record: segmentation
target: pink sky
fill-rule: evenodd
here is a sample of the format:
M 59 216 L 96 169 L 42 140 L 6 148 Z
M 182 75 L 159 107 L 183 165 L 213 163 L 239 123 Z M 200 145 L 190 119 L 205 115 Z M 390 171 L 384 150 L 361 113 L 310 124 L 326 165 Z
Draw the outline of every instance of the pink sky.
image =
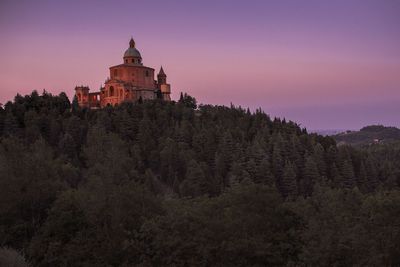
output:
M 142 56 L 144 64 L 157 70 L 163 65 L 173 89 L 173 98 L 178 98 L 180 92 L 184 91 L 196 97 L 200 103 L 223 104 L 228 105 L 232 103 L 253 109 L 260 107 L 272 116 L 285 117 L 311 129 L 356 129 L 369 124 L 400 125 L 400 1 L 375 1 L 240 1 L 109 1 L 22 1 L 16 2 L 5 0 L 0 3 L 0 31 L 2 38 L 0 53 L 0 104 L 12 99 L 17 93 L 27 94 L 35 89 L 39 91 L 43 89 L 55 94 L 64 91 L 72 98 L 75 85 L 89 85 L 92 91 L 96 91 L 108 76 L 108 67 L 122 63 L 122 56 L 132 35 Z

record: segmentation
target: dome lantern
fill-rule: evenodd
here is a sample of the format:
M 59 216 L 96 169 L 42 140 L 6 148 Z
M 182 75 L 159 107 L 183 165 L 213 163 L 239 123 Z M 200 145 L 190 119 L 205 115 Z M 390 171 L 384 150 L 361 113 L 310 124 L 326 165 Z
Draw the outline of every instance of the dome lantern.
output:
M 129 48 L 125 51 L 123 59 L 125 64 L 144 65 L 142 63 L 142 58 L 140 53 L 135 47 L 135 42 L 132 37 L 129 42 Z
M 131 48 L 135 48 L 135 40 L 134 42 L 133 38 L 131 38 L 129 43 L 129 47 Z

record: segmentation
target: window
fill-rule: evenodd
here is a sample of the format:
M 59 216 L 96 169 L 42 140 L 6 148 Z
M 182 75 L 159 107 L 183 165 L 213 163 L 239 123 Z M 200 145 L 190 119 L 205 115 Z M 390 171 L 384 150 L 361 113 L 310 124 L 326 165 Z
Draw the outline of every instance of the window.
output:
M 112 86 L 110 86 L 109 91 L 109 96 L 114 96 L 114 87 Z
M 147 69 L 145 75 L 146 73 L 146 77 L 149 77 L 149 71 Z
M 125 60 L 125 63 L 128 63 L 128 60 Z
M 132 63 L 135 63 L 135 61 L 136 60 L 132 59 Z
M 114 69 L 114 77 L 118 76 L 118 69 Z

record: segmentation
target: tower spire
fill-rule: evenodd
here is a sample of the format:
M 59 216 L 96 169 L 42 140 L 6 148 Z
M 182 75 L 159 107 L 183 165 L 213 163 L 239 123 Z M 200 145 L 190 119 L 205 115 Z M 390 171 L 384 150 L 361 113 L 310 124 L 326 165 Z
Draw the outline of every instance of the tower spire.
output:
M 135 42 L 133 38 L 132 36 L 129 42 L 130 49 L 131 48 L 135 48 Z
M 159 73 L 159 75 L 165 75 L 165 73 L 162 66 L 161 67 Z
M 161 84 L 166 84 L 167 82 L 167 76 L 164 71 L 162 65 L 160 69 L 160 70 L 157 76 L 158 80 L 158 83 Z

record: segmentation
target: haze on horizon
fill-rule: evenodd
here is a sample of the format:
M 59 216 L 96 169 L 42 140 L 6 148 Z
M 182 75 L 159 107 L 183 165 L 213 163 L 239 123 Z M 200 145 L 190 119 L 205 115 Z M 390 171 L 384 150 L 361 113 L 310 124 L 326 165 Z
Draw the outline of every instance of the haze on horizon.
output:
M 357 129 L 369 124 L 380 124 L 400 127 L 400 1 L 393 0 L 301 1 L 288 0 L 278 1 L 208 1 L 60 1 L 26 1 L 1 0 L 0 5 L 0 32 L 2 39 L 0 54 L 0 104 L 12 99 L 17 93 L 28 94 L 35 89 L 40 92 L 43 88 L 54 94 L 64 91 L 72 98 L 75 85 L 87 85 L 95 92 L 108 76 L 108 67 L 122 62 L 122 56 L 128 45 L 129 38 L 133 36 L 142 55 L 144 64 L 158 70 L 161 64 L 164 68 L 172 87 L 172 98 L 177 99 L 181 90 L 194 96 L 201 103 L 228 105 L 231 103 L 253 109 L 260 107 L 271 116 L 285 117 L 311 129 Z

